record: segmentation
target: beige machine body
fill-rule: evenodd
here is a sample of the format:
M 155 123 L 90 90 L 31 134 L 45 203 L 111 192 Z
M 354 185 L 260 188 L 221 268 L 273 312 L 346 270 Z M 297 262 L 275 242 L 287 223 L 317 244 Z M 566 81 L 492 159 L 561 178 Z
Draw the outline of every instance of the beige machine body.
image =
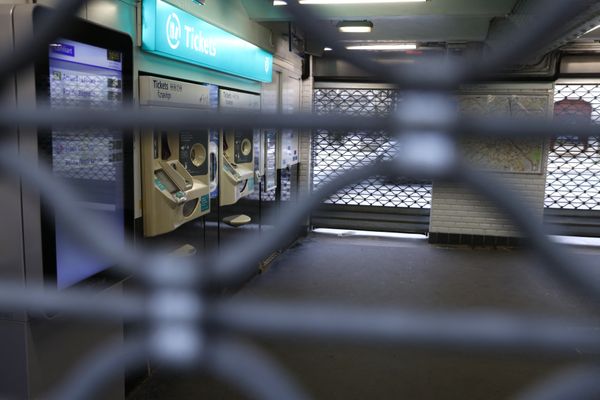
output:
M 141 133 L 141 153 L 144 236 L 154 236 L 166 233 L 174 230 L 183 224 L 210 212 L 210 178 L 209 135 L 208 130 L 151 129 Z M 205 109 L 209 108 L 209 90 L 206 86 L 150 76 L 140 76 L 140 107 L 159 107 Z
M 256 179 L 255 168 L 254 130 L 241 130 L 227 129 L 220 132 L 220 149 L 219 200 L 219 205 L 224 206 L 234 204 L 240 199 L 254 192 Z M 219 89 L 219 107 L 223 109 L 254 110 L 260 110 L 260 96 L 224 89 Z

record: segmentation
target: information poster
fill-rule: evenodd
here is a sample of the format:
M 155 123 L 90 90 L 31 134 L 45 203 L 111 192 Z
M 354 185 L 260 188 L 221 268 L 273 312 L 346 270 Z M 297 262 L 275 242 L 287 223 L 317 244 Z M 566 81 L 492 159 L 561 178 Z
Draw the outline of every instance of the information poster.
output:
M 487 138 L 485 139 L 465 139 L 463 143 L 464 157 L 478 167 L 488 170 L 515 173 L 542 173 L 544 160 L 543 154 L 544 148 L 543 139 L 533 138 Z M 485 116 L 494 117 L 510 117 L 547 118 L 549 101 L 547 96 L 496 94 L 498 95 L 468 95 L 460 96 L 459 103 L 461 113 L 477 117 Z
M 264 134 L 265 136 L 265 179 L 266 191 L 274 190 L 277 186 L 277 173 L 276 152 L 277 134 L 275 130 L 265 130 Z

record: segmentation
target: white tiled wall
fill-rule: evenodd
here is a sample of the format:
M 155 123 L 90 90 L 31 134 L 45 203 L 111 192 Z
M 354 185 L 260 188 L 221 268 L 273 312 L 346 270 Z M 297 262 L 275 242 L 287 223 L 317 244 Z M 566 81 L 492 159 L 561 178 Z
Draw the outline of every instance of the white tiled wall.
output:
M 495 207 L 490 202 L 464 187 L 453 184 L 434 182 L 432 194 L 432 203 L 430 225 L 430 232 L 439 233 L 464 234 L 509 237 L 516 237 L 520 236 L 511 223 L 498 213 Z M 493 175 L 498 178 L 506 185 L 510 185 L 516 196 L 521 196 L 533 213 L 531 217 L 541 222 L 543 214 L 543 209 L 545 190 L 545 169 L 543 174 L 521 174 L 499 173 Z

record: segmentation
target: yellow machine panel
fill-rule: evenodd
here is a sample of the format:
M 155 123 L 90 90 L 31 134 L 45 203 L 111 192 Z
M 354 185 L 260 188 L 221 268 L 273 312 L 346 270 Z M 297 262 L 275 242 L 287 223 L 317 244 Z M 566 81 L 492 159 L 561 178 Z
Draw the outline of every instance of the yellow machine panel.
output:
M 228 205 L 236 203 L 239 199 L 253 193 L 255 180 L 254 170 L 253 137 L 253 131 L 247 132 L 227 130 L 221 133 L 221 141 L 222 147 L 221 157 L 220 192 L 220 206 Z
M 223 206 L 234 204 L 240 199 L 252 193 L 255 188 L 255 166 L 254 159 L 255 155 L 254 146 L 254 132 L 250 130 L 236 130 L 231 129 L 220 132 L 220 164 L 219 185 L 220 189 L 219 204 Z M 219 92 L 219 107 L 226 109 L 251 110 L 260 110 L 260 96 L 257 95 L 222 89 Z
M 144 236 L 154 236 L 172 231 L 186 223 L 210 212 L 210 175 L 209 130 L 151 130 L 142 131 L 141 143 Z M 142 75 L 140 79 L 140 105 L 148 107 L 172 107 L 205 108 L 209 107 L 209 94 L 206 86 Z

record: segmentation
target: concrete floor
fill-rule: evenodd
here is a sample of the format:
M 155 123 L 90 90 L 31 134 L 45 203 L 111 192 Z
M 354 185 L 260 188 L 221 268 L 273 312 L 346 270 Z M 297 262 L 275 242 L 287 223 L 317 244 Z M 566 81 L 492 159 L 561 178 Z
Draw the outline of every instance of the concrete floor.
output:
M 296 299 L 371 306 L 392 306 L 415 309 L 439 310 L 492 309 L 525 313 L 582 317 L 586 315 L 586 299 L 566 293 L 552 279 L 538 271 L 536 258 L 522 251 L 507 249 L 478 249 L 431 246 L 423 239 L 348 237 L 312 234 L 277 259 L 270 269 L 246 285 L 236 296 L 243 298 Z M 529 384 L 565 365 L 556 360 L 515 358 L 507 355 L 497 355 L 492 357 L 426 352 L 403 348 L 304 343 L 296 341 L 264 342 L 259 343 L 294 375 L 313 397 L 319 399 L 503 399 L 511 397 Z M 181 375 L 163 373 L 159 370 L 130 395 L 130 399 L 241 399 L 246 398 L 212 379 L 193 374 Z M 591 257 L 597 257 L 599 250 L 581 250 Z

